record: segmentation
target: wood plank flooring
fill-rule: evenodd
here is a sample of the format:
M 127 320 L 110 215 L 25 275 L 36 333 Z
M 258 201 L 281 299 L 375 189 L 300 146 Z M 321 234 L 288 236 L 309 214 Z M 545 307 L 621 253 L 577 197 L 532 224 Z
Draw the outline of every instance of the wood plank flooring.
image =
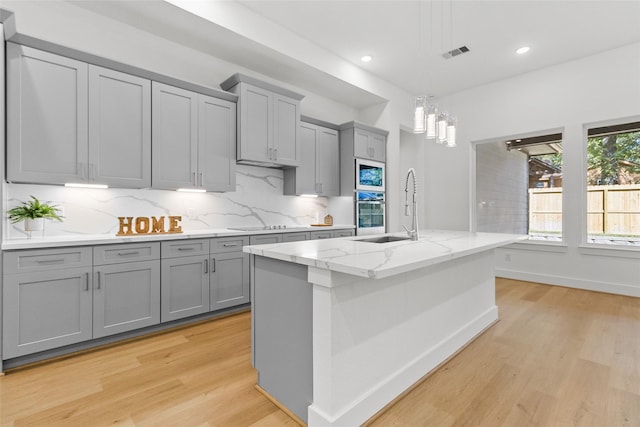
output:
M 640 299 L 502 279 L 497 279 L 497 300 L 502 320 L 368 424 L 375 427 L 398 426 L 515 426 L 595 426 L 599 427 L 640 426 Z M 2 426 L 219 426 L 229 427 L 296 426 L 294 422 L 255 389 L 256 374 L 250 364 L 250 314 L 242 313 L 142 339 L 11 372 L 0 378 L 0 422 Z

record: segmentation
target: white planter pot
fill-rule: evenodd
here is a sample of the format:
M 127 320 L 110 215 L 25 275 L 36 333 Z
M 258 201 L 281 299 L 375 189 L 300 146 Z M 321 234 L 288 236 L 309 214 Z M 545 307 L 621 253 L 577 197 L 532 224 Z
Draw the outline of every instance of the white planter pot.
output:
M 38 218 L 34 219 L 26 219 L 25 222 L 24 227 L 25 231 L 29 232 L 38 231 L 42 231 L 44 227 L 44 218 Z

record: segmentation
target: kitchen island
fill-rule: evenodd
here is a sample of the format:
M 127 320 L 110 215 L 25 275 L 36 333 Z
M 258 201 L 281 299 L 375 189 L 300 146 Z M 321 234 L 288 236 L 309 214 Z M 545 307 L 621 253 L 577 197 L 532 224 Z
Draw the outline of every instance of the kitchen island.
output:
M 359 426 L 449 358 L 498 320 L 498 310 L 495 303 L 494 248 L 525 239 L 522 235 L 444 231 L 421 231 L 420 240 L 392 240 L 403 235 L 396 234 L 386 243 L 367 241 L 372 236 L 253 246 L 243 248 L 251 254 L 252 294 L 252 337 L 253 361 L 258 373 L 258 388 L 300 421 L 312 426 Z

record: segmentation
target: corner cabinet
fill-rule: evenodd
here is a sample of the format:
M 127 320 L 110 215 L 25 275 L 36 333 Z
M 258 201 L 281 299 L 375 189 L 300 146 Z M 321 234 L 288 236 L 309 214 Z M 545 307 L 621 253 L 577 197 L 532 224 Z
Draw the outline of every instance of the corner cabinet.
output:
M 292 91 L 240 74 L 235 74 L 221 84 L 221 89 L 229 91 L 239 96 L 238 103 L 239 114 L 238 128 L 237 161 L 241 163 L 274 166 L 294 167 L 301 165 L 299 135 L 300 113 L 300 100 L 304 97 Z
M 340 195 L 340 161 L 339 134 L 337 129 L 304 121 L 300 125 L 300 141 L 301 165 L 296 168 L 292 168 L 284 170 L 284 195 L 314 194 L 327 197 Z
M 153 114 L 152 187 L 160 189 L 202 189 L 208 191 L 235 191 L 236 103 L 160 83 L 153 82 Z
M 150 159 L 151 155 L 151 84 L 149 80 L 104 68 L 36 49 L 7 42 L 7 180 L 11 182 L 39 183 L 43 184 L 94 183 L 126 188 L 149 188 L 151 181 Z

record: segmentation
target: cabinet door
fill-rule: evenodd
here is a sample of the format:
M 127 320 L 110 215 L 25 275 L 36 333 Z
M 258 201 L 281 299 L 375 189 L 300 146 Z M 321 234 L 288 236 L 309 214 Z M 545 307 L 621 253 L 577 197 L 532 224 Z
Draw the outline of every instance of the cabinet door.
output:
M 227 253 L 216 254 L 211 260 L 210 286 L 211 298 L 210 304 L 211 310 L 215 310 L 234 306 L 250 302 L 249 291 L 249 255 L 241 252 L 231 252 Z
M 69 182 L 85 181 L 87 177 L 87 122 L 87 64 L 60 56 L 7 42 L 7 181 L 52 184 L 63 184 Z
M 208 256 L 194 256 L 181 258 L 163 259 L 161 263 L 161 321 L 165 322 L 204 313 L 209 311 L 209 267 Z
M 76 268 L 72 269 L 5 275 L 3 286 L 3 359 L 7 359 L 92 339 L 91 315 L 92 305 L 91 268 Z
M 93 337 L 97 338 L 160 323 L 160 260 L 150 261 L 136 262 L 106 265 L 95 268 L 94 273 L 93 306 Z
M 339 139 L 338 132 L 332 129 L 319 127 L 318 130 L 315 155 L 316 159 L 316 167 L 315 165 L 317 193 L 323 196 L 338 196 L 340 189 Z
M 386 156 L 386 139 L 384 136 L 376 134 L 371 134 L 370 138 L 370 142 L 371 158 L 376 161 L 385 162 Z
M 369 132 L 355 128 L 354 131 L 354 156 L 361 158 L 371 158 L 371 153 L 369 139 L 370 141 L 370 136 Z
M 199 186 L 209 191 L 235 191 L 236 140 L 236 104 L 231 102 L 199 94 L 199 103 L 198 107 L 199 117 L 198 159 L 199 163 L 198 180 Z
M 272 132 L 273 110 L 271 106 L 272 100 L 272 93 L 266 90 L 246 84 L 240 82 L 240 98 L 239 102 L 240 110 L 240 116 L 238 160 L 244 160 L 262 162 L 270 162 L 273 155 L 272 138 Z
M 300 130 L 300 153 L 301 165 L 291 171 L 295 171 L 295 194 L 317 194 L 316 180 L 316 141 L 318 137 L 318 128 L 314 125 L 306 123 L 301 123 Z
M 191 188 L 196 187 L 198 123 L 197 106 L 198 95 L 192 92 L 159 83 L 153 81 L 152 88 L 152 188 L 168 189 Z
M 298 166 L 301 164 L 300 159 L 300 144 L 298 136 L 300 122 L 299 101 L 277 94 L 273 94 L 273 117 L 274 121 L 273 128 L 273 151 L 272 160 L 279 165 L 292 166 Z
M 131 188 L 147 188 L 151 186 L 151 81 L 97 66 L 89 66 L 89 181 L 116 187 Z

